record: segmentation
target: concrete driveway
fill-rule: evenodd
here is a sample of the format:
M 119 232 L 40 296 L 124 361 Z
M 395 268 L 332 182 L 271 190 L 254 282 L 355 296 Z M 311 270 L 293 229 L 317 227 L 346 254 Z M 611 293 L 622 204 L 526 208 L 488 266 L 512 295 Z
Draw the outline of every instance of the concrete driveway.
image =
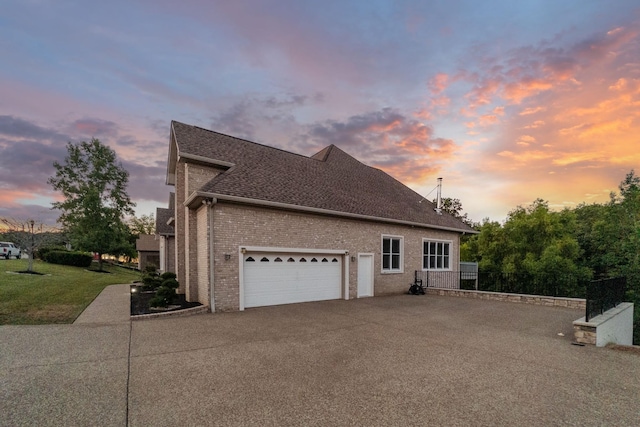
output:
M 582 316 L 581 311 L 452 297 L 399 295 L 348 301 L 334 301 L 252 309 L 239 313 L 211 314 L 136 322 L 121 321 L 54 326 L 0 326 L 0 425 L 75 425 L 133 426 L 206 425 L 475 425 L 638 425 L 640 421 L 640 355 L 604 349 L 571 345 L 572 321 Z

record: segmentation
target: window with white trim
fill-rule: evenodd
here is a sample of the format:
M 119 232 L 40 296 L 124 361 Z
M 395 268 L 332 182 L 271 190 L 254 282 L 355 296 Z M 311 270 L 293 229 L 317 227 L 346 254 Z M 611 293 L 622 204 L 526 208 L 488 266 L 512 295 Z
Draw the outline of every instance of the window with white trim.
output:
M 423 270 L 449 270 L 451 265 L 451 242 L 441 241 L 423 240 Z
M 382 235 L 382 272 L 403 272 L 403 237 L 399 236 L 386 236 Z

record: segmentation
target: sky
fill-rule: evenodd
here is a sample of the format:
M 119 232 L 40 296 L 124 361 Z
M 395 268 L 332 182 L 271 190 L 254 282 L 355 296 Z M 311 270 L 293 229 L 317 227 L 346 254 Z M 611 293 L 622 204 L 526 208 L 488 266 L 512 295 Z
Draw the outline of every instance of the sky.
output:
M 121 163 L 130 172 L 128 193 L 136 204 L 136 215 L 155 213 L 155 207 L 167 207 L 171 187 L 165 185 L 170 121 L 175 120 L 310 156 L 332 143 L 371 167 L 379 168 L 432 200 L 438 176 L 443 178 L 442 196 L 459 199 L 470 220 L 504 220 L 510 210 L 542 198 L 554 209 L 607 201 L 628 172 L 640 166 L 640 3 L 636 0 L 407 1 L 165 0 L 111 0 L 106 2 L 71 0 L 3 0 L 0 16 L 0 217 L 54 224 L 58 216 L 50 204 L 61 197 L 46 181 L 55 173 L 53 161 L 64 162 L 67 144 L 98 138 L 115 150 Z

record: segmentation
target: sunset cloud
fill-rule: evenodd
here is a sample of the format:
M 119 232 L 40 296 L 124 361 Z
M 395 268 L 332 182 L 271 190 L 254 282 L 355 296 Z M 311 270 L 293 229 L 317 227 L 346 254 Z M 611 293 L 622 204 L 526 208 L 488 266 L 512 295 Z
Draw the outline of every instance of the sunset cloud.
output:
M 551 46 L 546 42 L 537 47 L 514 48 L 504 58 L 487 60 L 485 71 L 468 74 L 467 81 L 473 85 L 466 93 L 462 107 L 466 116 L 463 125 L 475 137 L 487 136 L 490 142 L 485 144 L 490 150 L 476 151 L 481 163 L 492 171 L 493 178 L 500 179 L 505 183 L 502 191 L 521 191 L 536 188 L 536 197 L 548 198 L 559 207 L 574 195 L 584 198 L 606 200 L 608 193 L 625 174 L 640 163 L 637 137 L 640 133 L 640 83 L 634 71 L 633 59 L 640 56 L 640 39 L 638 31 L 626 26 L 588 36 L 568 47 Z M 453 90 L 451 84 L 444 93 Z M 455 84 L 465 86 L 461 80 Z
M 451 139 L 433 138 L 433 128 L 391 109 L 383 110 L 350 117 L 345 121 L 328 121 L 312 125 L 302 139 L 306 141 L 305 145 L 318 150 L 329 144 L 337 145 L 367 164 L 384 170 L 396 178 L 409 183 L 419 182 L 432 174 L 453 156 L 457 149 L 456 145 Z
M 436 177 L 444 176 L 446 196 L 459 197 L 472 218 L 503 218 L 512 207 L 542 197 L 553 206 L 605 200 L 626 172 L 640 164 L 637 136 L 640 132 L 640 8 L 635 0 L 618 0 L 613 8 L 608 2 L 542 2 L 534 7 L 515 1 L 489 7 L 482 2 L 450 3 L 416 2 L 282 2 L 275 0 L 229 2 L 198 0 L 142 0 L 134 4 L 121 0 L 97 3 L 91 7 L 49 8 L 37 2 L 7 0 L 0 29 L 0 179 L 1 215 L 27 215 L 48 209 L 54 195 L 45 180 L 53 173 L 52 161 L 64 159 L 66 143 L 98 138 L 113 149 L 130 174 L 130 191 L 142 213 L 154 213 L 156 206 L 165 206 L 170 188 L 164 185 L 170 120 L 174 119 L 308 156 L 333 143 L 370 166 L 380 168 L 425 194 L 432 190 Z

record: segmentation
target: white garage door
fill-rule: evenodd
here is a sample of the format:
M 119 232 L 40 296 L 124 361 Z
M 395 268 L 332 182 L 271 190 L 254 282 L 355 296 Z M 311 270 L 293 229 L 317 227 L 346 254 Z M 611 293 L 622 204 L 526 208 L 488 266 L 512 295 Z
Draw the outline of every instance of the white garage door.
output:
M 244 257 L 244 307 L 254 307 L 335 299 L 339 299 L 341 295 L 342 259 L 341 255 L 325 254 L 275 253 L 246 253 Z

